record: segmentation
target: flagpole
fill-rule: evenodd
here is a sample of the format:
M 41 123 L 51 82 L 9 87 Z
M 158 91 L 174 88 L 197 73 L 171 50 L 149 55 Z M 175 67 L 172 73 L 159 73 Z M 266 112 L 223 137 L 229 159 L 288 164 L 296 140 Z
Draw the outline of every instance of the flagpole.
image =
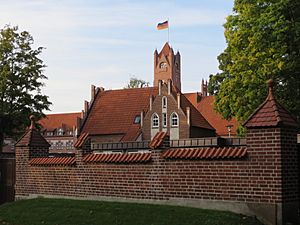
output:
M 169 21 L 169 17 L 168 19 L 168 42 L 170 45 L 169 40 L 169 26 L 170 28 Z

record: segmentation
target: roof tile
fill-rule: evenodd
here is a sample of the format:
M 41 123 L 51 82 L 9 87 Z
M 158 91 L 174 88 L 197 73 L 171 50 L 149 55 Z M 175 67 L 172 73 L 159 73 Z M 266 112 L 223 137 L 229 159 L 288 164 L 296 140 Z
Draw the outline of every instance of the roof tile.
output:
M 247 148 L 245 147 L 220 147 L 218 148 L 204 148 L 182 149 L 169 149 L 165 151 L 162 153 L 162 157 L 168 159 L 215 159 L 224 158 L 228 159 L 235 158 L 242 158 L 246 156 L 247 152 Z
M 79 112 L 75 112 L 77 113 L 68 113 L 54 114 L 50 114 L 46 115 L 46 117 L 38 121 L 38 123 L 42 125 L 43 129 L 52 130 L 61 127 L 66 126 L 66 128 L 71 129 L 77 126 L 77 120 L 78 116 L 79 118 L 81 117 L 81 113 Z
M 201 97 L 201 99 L 198 103 L 198 104 L 194 102 L 193 104 L 196 105 L 197 110 L 198 110 L 211 125 L 211 126 L 215 128 L 216 130 L 217 135 L 221 136 L 225 136 L 228 135 L 228 130 L 227 126 L 229 125 L 233 125 L 231 133 L 233 136 L 236 132 L 236 128 L 237 130 L 238 123 L 236 119 L 227 120 L 222 118 L 221 114 L 215 111 L 214 108 L 214 103 L 215 97 L 213 96 L 204 96 L 206 97 Z M 191 99 L 192 92 L 187 95 L 187 98 Z
M 86 163 L 145 163 L 150 161 L 151 159 L 151 153 L 149 152 L 143 153 L 145 152 L 141 153 L 109 153 L 93 154 L 89 154 L 84 156 L 83 161 Z
M 247 128 L 254 127 L 271 127 L 282 126 L 298 127 L 299 125 L 296 119 L 276 100 L 273 94 L 273 81 L 270 80 L 268 83 L 269 83 L 269 92 L 267 97 L 265 101 L 256 109 L 244 123 L 244 124 Z
M 32 158 L 29 162 L 30 165 L 35 166 L 70 166 L 75 164 L 76 162 L 76 158 L 74 157 L 42 157 L 38 158 Z
M 134 120 L 137 115 L 140 115 L 141 111 L 148 111 L 149 104 L 149 100 L 151 95 L 156 96 L 158 91 L 157 87 L 150 87 L 148 88 L 136 88 L 128 89 L 112 90 L 104 91 L 98 94 L 96 98 L 87 118 L 82 128 L 82 132 L 90 133 L 88 134 L 92 135 L 113 134 L 124 134 L 122 141 L 133 141 L 137 138 L 140 133 L 140 124 L 134 124 Z

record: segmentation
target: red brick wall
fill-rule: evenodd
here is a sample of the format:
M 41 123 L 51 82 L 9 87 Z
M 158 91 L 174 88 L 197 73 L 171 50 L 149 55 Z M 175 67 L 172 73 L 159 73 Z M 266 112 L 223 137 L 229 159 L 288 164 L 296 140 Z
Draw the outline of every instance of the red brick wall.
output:
M 296 133 L 292 130 L 277 128 L 270 128 L 266 129 L 249 129 L 247 136 L 247 157 L 243 159 L 221 160 L 166 160 L 161 157 L 162 150 L 153 150 L 152 155 L 152 161 L 144 164 L 83 163 L 81 150 L 76 156 L 76 166 L 30 166 L 27 161 L 28 153 L 25 148 L 17 149 L 16 158 L 17 170 L 16 193 L 18 197 L 26 196 L 30 194 L 45 195 L 56 195 L 80 197 L 90 197 L 94 196 L 157 200 L 184 199 L 189 200 L 217 200 L 226 202 L 259 203 L 272 205 L 284 203 L 284 201 L 298 202 L 298 193 L 296 145 Z

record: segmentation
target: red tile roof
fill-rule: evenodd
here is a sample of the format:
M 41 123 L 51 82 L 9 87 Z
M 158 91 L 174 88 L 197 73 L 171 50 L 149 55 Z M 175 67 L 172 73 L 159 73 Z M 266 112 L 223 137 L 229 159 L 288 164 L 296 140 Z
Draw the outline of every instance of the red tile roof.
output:
M 296 119 L 292 117 L 290 113 L 282 106 L 278 103 L 273 94 L 273 81 L 269 81 L 269 92 L 267 98 L 255 111 L 244 123 L 244 124 L 247 128 L 252 127 L 274 127 L 283 125 L 284 126 L 298 127 L 299 125 Z
M 87 139 L 89 135 L 89 133 L 82 132 L 78 138 L 75 144 L 74 145 L 75 148 L 81 148 L 84 143 Z
M 89 154 L 85 156 L 84 155 L 83 161 L 87 163 L 142 163 L 149 162 L 151 159 L 151 154 L 150 152 L 148 153 L 109 153 L 93 154 Z
M 184 93 L 184 95 L 196 108 L 198 103 L 197 99 L 201 98 L 200 97 L 199 93 L 197 92 L 193 93 Z
M 40 132 L 35 129 L 36 128 L 30 127 L 18 141 L 17 140 L 16 146 L 19 147 L 33 146 L 36 147 L 50 147 L 50 145 L 46 140 L 40 133 Z
M 226 126 L 230 125 L 234 125 L 231 129 L 231 134 L 234 135 L 236 134 L 236 131 L 238 124 L 237 120 L 234 118 L 230 120 L 223 119 L 221 115 L 222 114 L 220 114 L 214 110 L 214 96 L 206 96 L 201 98 L 197 105 L 197 109 L 216 130 L 217 135 L 222 136 L 227 136 L 228 134 L 228 130 Z
M 190 113 L 191 125 L 197 127 L 199 127 L 211 130 L 215 130 L 215 129 L 209 122 L 201 112 L 196 109 L 192 103 L 188 100 L 184 94 L 182 94 L 181 97 L 181 106 L 184 111 L 186 111 L 186 107 L 189 107 L 190 109 Z
M 157 132 L 149 144 L 149 146 L 151 149 L 155 149 L 159 147 L 160 147 L 163 142 L 165 137 L 166 137 L 167 133 L 165 132 Z
M 184 148 L 174 149 L 169 149 L 164 152 L 163 151 L 162 157 L 168 159 L 220 159 L 241 158 L 246 156 L 247 152 L 247 148 L 245 147 L 212 147 L 208 148 L 202 147 L 204 148 L 194 148 L 188 149 Z
M 35 166 L 49 166 L 53 165 L 58 166 L 70 166 L 75 164 L 76 162 L 76 158 L 74 157 L 42 157 L 40 158 L 34 158 L 29 161 L 29 164 Z
M 52 130 L 61 127 L 65 126 L 70 129 L 77 126 L 77 117 L 81 117 L 81 113 L 79 112 L 75 112 L 77 113 L 67 113 L 55 114 L 51 114 L 45 115 L 47 116 L 37 122 L 43 126 L 43 129 Z
M 127 141 L 133 141 L 136 139 L 130 139 L 137 137 L 140 129 L 140 124 L 134 124 L 134 120 L 136 115 L 140 115 L 141 111 L 147 111 L 149 106 L 149 100 L 151 95 L 156 96 L 158 91 L 157 87 L 151 88 L 136 88 L 130 89 L 112 90 L 104 91 L 98 94 L 96 98 L 89 114 L 82 128 L 82 132 L 86 132 L 91 135 L 114 134 L 123 134 L 128 136 L 123 138 Z

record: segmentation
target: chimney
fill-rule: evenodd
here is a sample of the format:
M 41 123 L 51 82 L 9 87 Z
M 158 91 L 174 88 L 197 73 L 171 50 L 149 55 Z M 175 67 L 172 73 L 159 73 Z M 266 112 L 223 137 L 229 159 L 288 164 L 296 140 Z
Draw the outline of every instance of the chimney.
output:
M 141 111 L 140 116 L 140 126 L 143 127 L 143 125 L 144 113 L 145 112 Z
M 150 103 L 150 112 L 152 110 L 153 98 L 151 94 L 149 101 L 150 99 L 149 105 Z
M 202 79 L 201 90 L 202 96 L 205 97 L 208 95 L 207 92 L 208 94 L 207 89 L 207 82 L 208 81 L 204 82 L 204 79 Z
M 77 117 L 76 126 L 74 132 L 74 136 L 77 136 L 80 132 L 80 131 L 82 120 L 80 117 Z
M 172 94 L 171 93 L 172 84 L 172 80 L 170 79 L 168 79 L 168 95 Z
M 96 86 L 95 85 L 91 85 L 91 103 L 94 99 L 96 94 Z
M 187 123 L 189 126 L 190 124 L 190 107 L 186 107 Z
M 161 92 L 162 80 L 158 80 L 158 95 L 161 95 Z
M 177 92 L 177 101 L 178 109 L 179 109 L 181 105 L 180 100 L 181 102 L 180 97 L 181 97 L 179 92 L 178 94 Z
M 85 100 L 84 103 L 84 113 L 86 114 L 88 112 L 89 108 L 89 102 Z

